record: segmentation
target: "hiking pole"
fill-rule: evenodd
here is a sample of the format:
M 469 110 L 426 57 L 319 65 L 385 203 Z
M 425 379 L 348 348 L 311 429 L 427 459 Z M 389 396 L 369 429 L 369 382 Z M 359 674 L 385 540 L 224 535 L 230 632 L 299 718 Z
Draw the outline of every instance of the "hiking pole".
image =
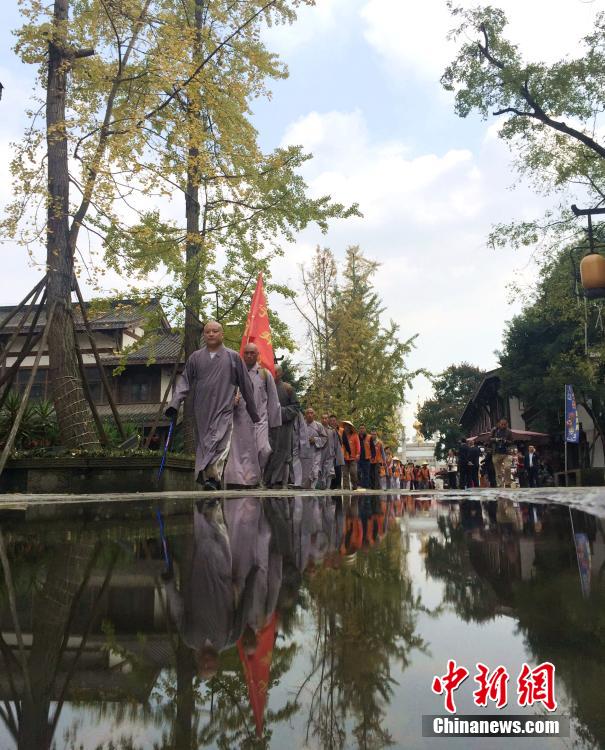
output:
M 170 424 L 164 448 L 164 450 L 158 474 L 158 482 L 160 481 L 164 470 L 168 451 L 170 444 L 174 428 L 175 420 L 173 419 Z
M 160 509 L 159 504 L 156 510 L 156 515 L 159 525 L 162 551 L 166 568 L 164 577 L 171 575 L 172 567 L 171 561 L 169 555 L 163 518 Z M 176 419 L 172 419 L 170 423 L 163 454 L 157 477 L 159 483 L 161 479 L 165 466 L 167 455 L 171 440 Z

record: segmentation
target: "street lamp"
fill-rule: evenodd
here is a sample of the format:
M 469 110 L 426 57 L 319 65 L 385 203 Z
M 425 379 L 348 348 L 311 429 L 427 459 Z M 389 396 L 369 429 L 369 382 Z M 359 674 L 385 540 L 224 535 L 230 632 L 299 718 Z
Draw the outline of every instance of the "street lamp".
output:
M 597 252 L 593 229 L 592 217 L 596 215 L 605 215 L 605 208 L 579 209 L 576 205 L 572 205 L 571 209 L 576 217 L 582 216 L 586 216 L 588 221 L 588 254 L 583 257 L 580 263 L 580 277 L 585 297 L 589 299 L 594 299 L 605 298 L 605 258 Z M 604 247 L 603 243 L 599 243 L 599 247 Z

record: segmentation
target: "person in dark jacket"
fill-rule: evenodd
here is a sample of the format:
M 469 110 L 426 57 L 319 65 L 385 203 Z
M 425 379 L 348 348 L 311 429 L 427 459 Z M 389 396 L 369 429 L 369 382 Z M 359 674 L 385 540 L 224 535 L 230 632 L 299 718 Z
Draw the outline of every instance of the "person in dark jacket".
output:
M 468 448 L 469 461 L 468 472 L 468 477 L 474 488 L 478 488 L 480 486 L 479 477 L 479 471 L 481 455 L 481 450 L 479 446 L 473 445 Z
M 459 445 L 458 452 L 458 462 L 459 484 L 460 489 L 465 489 L 470 485 L 469 468 L 469 451 L 470 447 L 467 443 L 466 439 L 462 438 Z
M 533 445 L 529 445 L 528 450 L 524 457 L 524 465 L 525 471 L 528 481 L 528 485 L 531 489 L 539 486 L 539 457 Z

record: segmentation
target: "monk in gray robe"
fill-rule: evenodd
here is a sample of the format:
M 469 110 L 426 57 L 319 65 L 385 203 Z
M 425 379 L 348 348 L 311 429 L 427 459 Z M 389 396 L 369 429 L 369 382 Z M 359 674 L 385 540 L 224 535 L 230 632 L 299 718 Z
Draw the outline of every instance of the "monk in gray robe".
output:
M 294 423 L 299 413 L 300 407 L 293 387 L 288 383 L 282 380 L 282 369 L 277 366 L 275 378 L 276 389 L 281 411 L 281 426 L 269 429 L 269 440 L 272 451 L 267 463 L 264 480 L 267 487 L 280 488 L 286 488 L 288 482 L 292 457 L 292 447 Z
M 301 445 L 306 433 L 305 421 L 302 413 L 298 412 L 294 420 L 292 434 L 292 443 L 291 447 L 292 453 L 292 459 L 289 473 L 290 483 L 296 488 L 303 488 L 303 474 Z
M 330 489 L 332 480 L 335 474 L 335 467 L 336 449 L 333 437 L 333 431 L 329 424 L 329 414 L 323 414 L 321 418 L 321 423 L 325 430 L 327 435 L 327 440 L 322 449 L 322 456 L 320 473 L 318 485 L 318 489 Z
M 315 420 L 315 412 L 311 407 L 305 410 L 304 420 L 300 426 L 300 458 L 302 466 L 302 486 L 306 489 L 316 489 L 322 467 L 322 450 L 327 442 L 328 438 L 325 428 Z
M 281 409 L 275 384 L 272 374 L 258 364 L 258 347 L 250 342 L 244 347 L 243 360 L 253 385 L 256 410 L 260 419 L 256 424 L 253 423 L 238 393 L 236 394 L 231 449 L 225 471 L 225 480 L 228 485 L 255 487 L 261 482 L 264 469 L 271 452 L 269 440 L 269 429 L 279 427 L 281 423 Z
M 182 401 L 193 390 L 193 408 L 196 426 L 196 455 L 195 468 L 197 480 L 208 490 L 220 489 L 224 467 L 229 453 L 232 431 L 235 395 L 238 388 L 252 422 L 256 423 L 259 419 L 255 404 L 253 387 L 244 364 L 237 353 L 223 346 L 223 329 L 219 323 L 212 321 L 204 326 L 204 339 L 206 347 L 196 351 L 187 360 L 184 371 L 177 381 L 171 402 L 165 414 L 170 418 L 174 418 Z

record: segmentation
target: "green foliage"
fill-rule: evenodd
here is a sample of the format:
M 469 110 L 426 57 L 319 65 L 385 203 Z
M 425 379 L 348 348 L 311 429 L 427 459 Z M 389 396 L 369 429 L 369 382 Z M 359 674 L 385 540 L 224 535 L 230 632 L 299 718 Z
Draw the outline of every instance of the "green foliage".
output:
M 455 92 L 455 111 L 461 118 L 477 112 L 484 120 L 492 115 L 503 118 L 497 135 L 509 145 L 519 171 L 531 181 L 536 191 L 542 194 L 561 194 L 568 205 L 575 199 L 591 205 L 602 200 L 605 183 L 605 148 L 599 139 L 602 130 L 605 107 L 605 88 L 602 83 L 605 58 L 605 14 L 598 15 L 594 28 L 582 41 L 582 53 L 576 57 L 567 56 L 552 64 L 524 61 L 516 45 L 505 36 L 507 21 L 503 10 L 488 5 L 465 10 L 450 2 L 449 6 L 457 26 L 449 35 L 460 43 L 458 54 L 443 74 L 442 83 L 446 90 Z M 496 226 L 489 244 L 518 246 L 543 241 L 546 254 L 561 247 L 563 236 L 574 230 L 574 219 L 569 209 L 548 211 L 541 220 L 515 222 Z
M 299 368 L 288 355 L 279 362 L 279 365 L 282 369 L 282 377 L 283 381 L 289 383 L 294 389 L 299 398 L 305 393 L 307 386 L 307 377 L 303 374 L 301 372 Z
M 502 385 L 503 393 L 518 396 L 530 411 L 532 428 L 556 433 L 562 431 L 563 417 L 562 413 L 564 387 L 567 382 L 573 384 L 576 398 L 596 420 L 597 429 L 602 430 L 605 423 L 605 345 L 600 303 L 585 302 L 576 296 L 575 279 L 569 255 L 564 250 L 544 268 L 532 302 L 507 325 L 500 355 Z M 587 317 L 588 354 L 585 353 L 585 308 Z
M 56 445 L 59 437 L 57 421 L 53 404 L 45 400 L 33 400 L 27 405 L 21 421 L 14 444 L 14 449 L 32 448 Z M 14 392 L 9 393 L 0 411 L 0 444 L 5 442 L 13 425 L 22 401 L 21 394 Z
M 463 433 L 459 423 L 463 410 L 484 376 L 484 372 L 471 364 L 464 362 L 458 365 L 451 365 L 442 372 L 431 378 L 433 387 L 434 395 L 423 403 L 417 415 L 418 419 L 422 424 L 421 432 L 426 439 L 434 438 L 436 442 L 435 454 L 436 458 L 444 458 L 449 448 L 456 448 Z
M 392 320 L 385 324 L 383 320 L 384 307 L 373 285 L 373 279 L 378 267 L 377 263 L 366 258 L 358 246 L 347 248 L 345 265 L 340 282 L 330 282 L 332 291 L 328 304 L 325 333 L 311 330 L 312 345 L 317 351 L 323 346 L 325 353 L 317 362 L 323 362 L 323 367 L 315 365 L 309 376 L 309 384 L 306 400 L 317 411 L 333 411 L 341 419 L 348 419 L 357 425 L 363 423 L 382 432 L 386 442 L 393 448 L 397 448 L 401 431 L 400 410 L 404 400 L 404 391 L 411 383 L 415 375 L 407 370 L 405 360 L 413 345 L 414 337 L 404 341 L 399 340 L 399 327 Z

